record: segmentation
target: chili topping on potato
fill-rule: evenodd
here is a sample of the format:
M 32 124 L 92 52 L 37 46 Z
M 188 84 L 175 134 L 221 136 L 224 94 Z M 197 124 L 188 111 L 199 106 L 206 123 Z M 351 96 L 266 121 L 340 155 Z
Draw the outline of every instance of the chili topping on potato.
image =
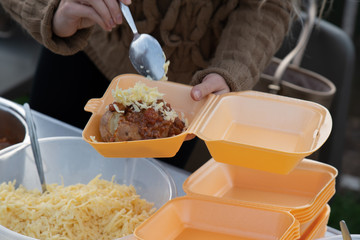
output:
M 103 141 L 109 142 L 137 140 L 161 138 L 173 136 L 179 134 L 185 130 L 186 128 L 185 120 L 181 120 L 176 112 L 171 108 L 170 104 L 165 102 L 163 99 L 164 94 L 160 93 L 157 88 L 151 88 L 140 82 L 137 82 L 133 88 L 125 89 L 125 90 L 117 88 L 112 93 L 115 101 L 108 105 L 108 109 L 101 119 L 100 128 L 100 133 Z

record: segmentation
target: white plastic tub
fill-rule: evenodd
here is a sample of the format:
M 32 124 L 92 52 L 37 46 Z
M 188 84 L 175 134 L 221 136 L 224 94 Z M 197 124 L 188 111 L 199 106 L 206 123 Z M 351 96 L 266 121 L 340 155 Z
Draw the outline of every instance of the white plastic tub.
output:
M 61 184 L 63 178 L 64 186 L 80 183 L 86 184 L 99 174 L 102 174 L 101 179 L 110 180 L 115 176 L 115 181 L 120 184 L 133 185 L 140 196 L 150 202 L 154 203 L 157 210 L 169 200 L 177 196 L 177 192 L 176 187 L 172 178 L 162 167 L 156 160 L 144 158 L 106 158 L 102 156 L 93 148 L 80 137 L 54 137 L 50 138 L 44 138 L 39 140 L 44 167 L 46 184 L 56 183 Z M 17 180 L 17 184 L 22 184 L 28 189 L 41 188 L 40 183 L 30 145 L 26 144 L 14 151 L 8 151 L 4 154 L 0 154 L 0 183 L 7 181 Z M 14 232 L 0 225 L 0 240 L 26 240 L 33 239 Z

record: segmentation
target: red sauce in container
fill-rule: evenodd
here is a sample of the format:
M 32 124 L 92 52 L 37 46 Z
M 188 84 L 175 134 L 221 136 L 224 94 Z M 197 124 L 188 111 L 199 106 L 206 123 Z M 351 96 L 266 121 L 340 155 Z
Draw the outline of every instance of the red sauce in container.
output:
M 0 136 L 0 150 L 1 150 L 14 144 L 16 144 L 11 142 L 5 137 L 3 137 L 1 138 Z

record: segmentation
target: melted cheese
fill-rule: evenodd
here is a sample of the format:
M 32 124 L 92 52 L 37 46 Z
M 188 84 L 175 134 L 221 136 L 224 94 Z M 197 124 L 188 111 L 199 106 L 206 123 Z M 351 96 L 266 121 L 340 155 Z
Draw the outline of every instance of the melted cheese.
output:
M 48 193 L 42 194 L 37 190 L 28 191 L 22 185 L 15 189 L 15 181 L 7 183 L 0 184 L 0 224 L 7 228 L 24 235 L 38 239 L 67 240 L 73 239 L 80 240 L 108 240 L 122 237 L 131 234 L 137 226 L 151 215 L 155 210 L 152 204 L 141 198 L 137 195 L 134 186 L 119 185 L 111 181 L 101 180 L 99 175 L 86 185 L 82 184 L 78 184 L 65 187 L 62 185 L 53 184 L 47 185 Z

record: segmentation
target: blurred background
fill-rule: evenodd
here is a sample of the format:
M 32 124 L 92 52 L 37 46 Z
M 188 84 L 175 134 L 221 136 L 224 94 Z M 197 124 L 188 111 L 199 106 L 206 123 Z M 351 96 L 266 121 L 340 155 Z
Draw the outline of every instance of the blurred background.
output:
M 329 225 L 339 229 L 339 221 L 344 219 L 349 226 L 350 232 L 360 234 L 360 67 L 359 57 L 360 55 L 360 20 L 359 1 L 355 0 L 335 0 L 329 13 L 325 14 L 324 19 L 329 22 L 342 29 L 347 34 L 354 46 L 354 65 L 350 88 L 349 105 L 341 107 L 348 108 L 345 126 L 345 134 L 342 153 L 337 166 L 339 173 L 337 184 L 337 192 L 330 202 L 331 209 L 331 213 L 329 221 Z
M 360 70 L 359 66 L 360 46 L 360 27 L 359 0 L 334 0 L 331 6 L 327 6 L 327 10 L 320 21 L 325 22 L 325 30 L 331 33 L 321 34 L 322 38 L 315 36 L 309 40 L 312 47 L 306 50 L 304 58 L 311 58 L 312 51 L 326 47 L 325 52 L 316 53 L 330 60 L 312 61 L 304 62 L 304 67 L 323 75 L 333 81 L 337 87 L 337 91 L 331 111 L 334 122 L 334 129 L 329 140 L 320 154 L 320 161 L 333 165 L 340 171 L 337 180 L 336 194 L 329 203 L 331 207 L 329 225 L 339 230 L 339 220 L 345 220 L 348 225 L 350 232 L 360 234 L 360 99 Z M 6 98 L 22 104 L 27 101 L 31 88 L 32 78 L 35 72 L 37 61 L 40 51 L 40 45 L 6 15 L 0 7 L 0 97 Z M 186 170 L 193 171 L 203 163 L 190 159 L 191 164 L 186 166 Z M 336 50 L 344 54 L 337 56 L 336 54 L 330 55 Z M 322 31 L 315 27 L 314 31 Z M 287 47 L 291 46 L 287 43 L 283 44 Z

